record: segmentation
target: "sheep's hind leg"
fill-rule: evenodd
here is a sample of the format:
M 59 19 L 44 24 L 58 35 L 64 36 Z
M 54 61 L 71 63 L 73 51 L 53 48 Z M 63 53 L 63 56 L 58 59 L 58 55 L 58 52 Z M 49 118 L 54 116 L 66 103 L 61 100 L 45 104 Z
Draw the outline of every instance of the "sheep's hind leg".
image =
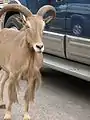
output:
M 29 103 L 34 101 L 35 92 L 35 88 L 36 84 L 35 86 L 35 80 L 31 79 L 33 80 L 30 79 L 28 82 L 28 87 L 26 91 L 24 99 L 25 99 L 25 104 L 24 109 L 25 109 L 24 113 L 24 117 L 23 120 L 31 120 L 30 117 L 29 112 L 28 114 L 29 107 Z
M 24 116 L 23 120 L 31 120 L 30 116 L 28 112 L 29 106 L 29 101 L 26 101 L 25 99 L 25 109 Z
M 0 83 L 0 109 L 5 109 L 6 107 L 6 106 L 3 100 L 3 95 L 4 87 L 5 83 L 8 78 L 8 73 L 5 71 L 1 70 L 0 73 L 0 80 L 1 78 Z

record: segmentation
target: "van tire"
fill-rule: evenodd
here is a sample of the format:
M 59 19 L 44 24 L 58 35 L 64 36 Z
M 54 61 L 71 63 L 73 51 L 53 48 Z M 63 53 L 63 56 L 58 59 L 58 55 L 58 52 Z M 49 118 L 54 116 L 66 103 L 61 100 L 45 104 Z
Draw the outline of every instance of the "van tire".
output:
M 19 31 L 23 26 L 23 25 L 19 14 L 15 14 L 11 16 L 10 16 L 6 22 L 5 24 L 5 28 L 12 28 L 13 27 L 18 29 Z

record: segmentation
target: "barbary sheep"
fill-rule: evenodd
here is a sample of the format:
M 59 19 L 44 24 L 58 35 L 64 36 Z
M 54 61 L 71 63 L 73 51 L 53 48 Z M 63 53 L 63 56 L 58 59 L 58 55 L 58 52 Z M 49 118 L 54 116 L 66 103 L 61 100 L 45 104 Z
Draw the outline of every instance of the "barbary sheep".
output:
M 54 7 L 49 5 L 46 5 L 40 8 L 36 14 L 32 14 L 32 12 L 27 8 L 22 5 L 14 4 L 9 4 L 5 6 L 0 10 L 0 18 L 5 12 L 10 11 L 17 11 L 22 13 L 25 17 L 25 24 L 21 30 L 12 29 L 8 28 L 5 28 L 0 31 L 0 68 L 2 68 L 2 72 L 1 81 L 2 81 L 0 87 L 0 106 L 4 105 L 3 104 L 3 90 L 5 82 L 8 80 L 8 96 L 9 102 L 7 106 L 6 104 L 6 110 L 4 118 L 4 120 L 11 120 L 11 112 L 12 104 L 17 101 L 18 101 L 17 96 L 17 92 L 16 88 L 21 78 L 21 76 L 26 76 L 27 78 L 27 82 L 28 84 L 24 99 L 25 99 L 24 118 L 24 120 L 30 120 L 30 117 L 28 111 L 29 107 L 29 103 L 33 101 L 34 99 L 36 87 L 38 83 L 39 83 L 41 78 L 40 69 L 42 67 L 43 59 L 44 43 L 43 45 L 42 39 L 43 31 L 46 23 L 52 19 L 55 18 L 56 12 Z M 52 15 L 44 19 L 44 15 L 50 11 L 52 11 Z

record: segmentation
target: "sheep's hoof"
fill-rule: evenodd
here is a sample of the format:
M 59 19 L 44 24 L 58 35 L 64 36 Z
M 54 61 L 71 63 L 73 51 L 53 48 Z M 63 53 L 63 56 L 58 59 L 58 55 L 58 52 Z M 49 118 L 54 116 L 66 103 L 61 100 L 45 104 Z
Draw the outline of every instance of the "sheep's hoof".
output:
M 0 101 L 0 109 L 6 109 L 6 106 L 4 102 L 2 101 Z
M 11 120 L 11 113 L 9 112 L 7 112 L 4 117 L 4 120 Z
M 23 120 L 31 120 L 31 119 L 28 113 L 25 113 L 24 116 Z

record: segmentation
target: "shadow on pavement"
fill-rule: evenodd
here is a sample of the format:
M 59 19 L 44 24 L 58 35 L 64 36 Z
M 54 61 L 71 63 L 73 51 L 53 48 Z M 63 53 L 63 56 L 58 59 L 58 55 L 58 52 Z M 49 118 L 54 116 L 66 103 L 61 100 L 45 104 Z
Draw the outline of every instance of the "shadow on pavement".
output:
M 42 73 L 43 81 L 44 83 L 52 85 L 58 89 L 59 91 L 63 90 L 69 93 L 81 98 L 88 101 L 86 102 L 89 102 L 90 100 L 90 82 L 77 78 L 63 73 L 57 71 L 47 68 L 45 68 Z

